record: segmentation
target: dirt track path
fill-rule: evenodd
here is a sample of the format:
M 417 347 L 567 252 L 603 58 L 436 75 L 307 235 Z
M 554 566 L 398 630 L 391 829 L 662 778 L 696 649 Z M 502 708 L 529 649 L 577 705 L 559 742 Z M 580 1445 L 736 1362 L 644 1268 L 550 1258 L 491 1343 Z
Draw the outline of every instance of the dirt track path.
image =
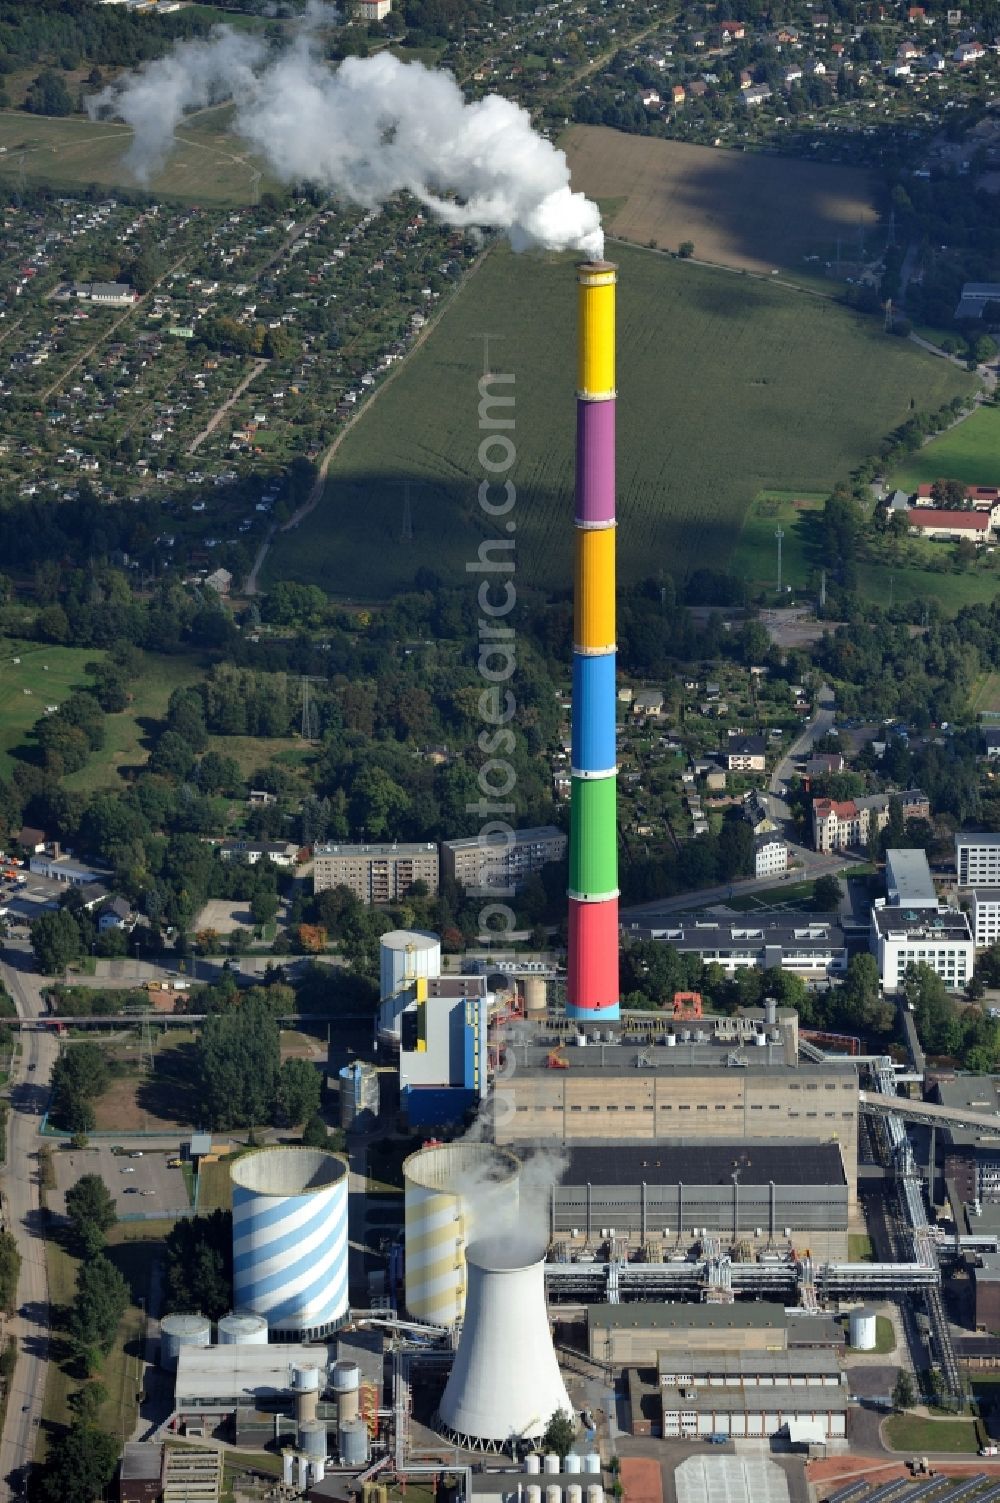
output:
M 270 363 L 264 359 L 256 359 L 253 364 L 251 371 L 239 382 L 230 395 L 214 412 L 205 426 L 191 442 L 186 451 L 189 456 L 195 453 L 202 443 L 216 428 L 225 414 L 239 398 L 247 388 Z

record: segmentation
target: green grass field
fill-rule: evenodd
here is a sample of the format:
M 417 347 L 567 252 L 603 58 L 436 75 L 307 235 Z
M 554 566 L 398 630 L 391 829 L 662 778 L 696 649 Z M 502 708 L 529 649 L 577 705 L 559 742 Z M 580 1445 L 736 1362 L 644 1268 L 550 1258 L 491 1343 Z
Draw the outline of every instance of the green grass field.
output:
M 970 709 L 973 714 L 1000 714 L 1000 673 L 986 673 L 979 678 L 970 698 Z
M 775 532 L 780 527 L 784 534 L 782 542 L 782 581 L 796 588 L 804 588 L 818 563 L 820 549 L 819 522 L 826 497 L 823 493 L 799 494 L 765 490 L 755 497 L 745 515 L 743 527 L 728 566 L 732 572 L 746 581 L 749 595 L 762 586 L 775 586 L 777 562 Z
M 75 649 L 4 638 L 0 646 L 0 771 L 9 772 L 11 765 L 11 751 L 24 743 L 30 730 L 44 713 L 48 704 L 59 704 L 78 688 L 86 687 L 89 680 L 84 664 L 101 658 L 104 654 L 92 649 Z
M 70 791 L 87 793 L 99 788 L 120 786 L 120 775 L 124 769 L 144 765 L 149 756 L 151 723 L 165 716 L 169 699 L 174 689 L 198 681 L 201 671 L 195 660 L 187 656 L 161 656 L 145 653 L 142 673 L 129 687 L 133 699 L 126 710 L 105 717 L 106 743 L 101 752 L 91 757 L 86 766 L 61 780 Z
M 897 1451 L 919 1454 L 933 1452 L 975 1453 L 977 1449 L 976 1427 L 973 1421 L 964 1419 L 934 1419 L 906 1414 L 891 1416 L 883 1425 L 883 1434 L 887 1445 Z
M 977 568 L 966 573 L 940 572 L 916 567 L 897 567 L 885 562 L 861 562 L 856 566 L 860 593 L 868 599 L 899 605 L 916 601 L 936 600 L 946 615 L 953 615 L 964 606 L 992 601 L 1000 590 L 1000 575 L 991 570 Z M 941 553 L 946 557 L 949 550 L 945 548 Z
M 93 122 L 81 116 L 46 117 L 10 110 L 0 114 L 0 182 L 18 176 L 22 159 L 26 181 L 62 188 L 96 185 L 104 188 L 135 185 L 135 179 L 122 161 L 131 139 L 131 130 L 119 122 Z M 226 132 L 229 110 L 222 109 L 203 112 L 179 126 L 176 145 L 165 167 L 149 184 L 159 196 L 189 201 L 246 204 L 252 201 L 251 175 L 256 164 L 249 158 L 249 148 Z M 266 175 L 261 180 L 262 192 L 274 184 Z
M 623 583 L 666 568 L 727 567 L 751 500 L 767 488 L 806 495 L 826 492 L 906 416 L 912 395 L 929 409 L 972 388 L 970 378 L 843 308 L 756 279 L 698 267 L 632 248 L 614 247 L 621 267 L 618 337 L 618 471 L 619 575 Z M 469 280 L 422 348 L 363 416 L 339 449 L 320 507 L 297 530 L 279 536 L 265 563 L 264 583 L 290 578 L 313 582 L 344 596 L 380 597 L 407 586 L 420 565 L 431 566 L 451 583 L 463 582 L 485 531 L 476 488 L 485 475 L 479 458 L 478 385 L 488 335 L 490 367 L 516 376 L 516 512 L 494 531 L 515 521 L 518 580 L 550 588 L 571 581 L 575 358 L 575 281 L 570 257 L 523 258 L 498 248 Z M 413 539 L 400 541 L 405 483 L 410 480 Z
M 978 409 L 967 419 L 930 442 L 907 460 L 889 480 L 890 486 L 914 491 L 919 484 L 940 479 L 955 479 L 970 484 L 1000 485 L 1000 407 L 985 406 Z M 931 406 L 922 401 L 920 406 Z

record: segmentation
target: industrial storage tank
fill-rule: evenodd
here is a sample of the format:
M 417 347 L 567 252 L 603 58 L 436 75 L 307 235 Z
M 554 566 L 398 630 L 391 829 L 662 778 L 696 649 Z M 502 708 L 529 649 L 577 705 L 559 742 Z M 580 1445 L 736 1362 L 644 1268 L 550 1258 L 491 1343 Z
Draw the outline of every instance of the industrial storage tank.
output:
M 338 1424 L 358 1417 L 360 1403 L 360 1370 L 357 1363 L 347 1360 L 339 1360 L 332 1369 L 332 1387 L 337 1400 L 337 1410 Z
M 464 1251 L 468 1243 L 487 1230 L 516 1224 L 520 1163 L 514 1155 L 486 1144 L 458 1142 L 425 1148 L 409 1156 L 403 1163 L 405 1199 L 405 1301 L 411 1317 L 450 1328 L 463 1318 L 467 1280 Z
M 583 1503 L 583 1489 L 581 1484 L 577 1483 L 570 1483 L 566 1489 L 566 1503 Z
M 571 1474 L 581 1473 L 582 1469 L 582 1459 L 579 1453 L 573 1452 L 569 1452 L 563 1460 L 562 1470 L 566 1473 Z
M 370 1062 L 357 1060 L 341 1068 L 338 1073 L 340 1112 L 340 1127 L 346 1131 L 363 1129 L 372 1126 L 379 1113 L 380 1099 L 379 1076 L 376 1066 Z
M 467 1247 L 468 1289 L 463 1326 L 452 1369 L 439 1406 L 440 1426 L 461 1445 L 475 1449 L 498 1450 L 509 1444 L 511 1435 L 528 1440 L 541 1435 L 555 1411 L 575 1413 L 559 1369 L 550 1330 L 544 1288 L 545 1246 L 521 1235 L 480 1239 Z
M 347 1313 L 348 1244 L 347 1239 L 348 1167 L 345 1159 L 321 1149 L 283 1146 L 253 1150 L 233 1162 L 231 1169 L 233 1217 L 234 1296 L 240 1308 L 266 1318 L 272 1331 L 285 1339 L 311 1340 L 332 1332 Z
M 533 1475 L 540 1475 L 541 1467 L 541 1457 L 536 1453 L 529 1453 L 525 1461 L 525 1467 L 526 1473 Z
M 418 978 L 436 979 L 441 973 L 441 946 L 439 936 L 427 931 L 407 930 L 395 930 L 382 935 L 380 941 L 380 1001 L 386 1001 Z
M 312 1419 L 297 1425 L 297 1441 L 300 1451 L 311 1460 L 321 1457 L 325 1458 L 328 1451 L 327 1427 L 324 1421 L 317 1419 Z
M 268 1344 L 268 1323 L 265 1317 L 253 1314 L 232 1313 L 219 1320 L 217 1330 L 217 1340 L 220 1345 L 251 1345 Z
M 338 1448 L 341 1461 L 345 1467 L 362 1467 L 368 1464 L 369 1456 L 369 1434 L 367 1425 L 363 1419 L 357 1418 L 338 1425 Z
M 849 1317 L 849 1346 L 860 1351 L 873 1351 L 877 1344 L 877 1313 L 872 1309 L 862 1307 L 851 1311 Z
M 160 1324 L 160 1366 L 166 1370 L 176 1371 L 179 1353 L 182 1347 L 208 1347 L 211 1343 L 211 1322 L 201 1314 L 180 1313 L 165 1315 Z
M 552 1475 L 556 1475 L 560 1473 L 561 1469 L 561 1459 L 557 1453 L 545 1453 L 543 1464 L 543 1470 L 545 1474 Z
M 584 1454 L 583 1461 L 583 1469 L 585 1473 L 592 1474 L 600 1474 L 602 1470 L 601 1458 L 599 1452 L 593 1451 Z
M 540 976 L 527 976 L 523 982 L 524 1008 L 526 1015 L 536 1015 L 544 1013 L 547 1007 L 547 984 L 545 978 Z

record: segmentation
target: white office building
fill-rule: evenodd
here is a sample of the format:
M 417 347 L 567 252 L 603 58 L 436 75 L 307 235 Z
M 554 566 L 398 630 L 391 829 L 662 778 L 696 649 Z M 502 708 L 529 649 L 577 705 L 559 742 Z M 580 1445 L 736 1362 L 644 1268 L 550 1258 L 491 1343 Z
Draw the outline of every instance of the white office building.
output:
M 910 909 L 938 909 L 939 903 L 926 854 L 921 848 L 887 849 L 885 875 L 888 901 L 890 905 Z
M 976 948 L 984 948 L 1000 942 L 1000 887 L 995 888 L 976 888 L 972 890 L 970 913 L 972 930 Z
M 955 838 L 957 879 L 959 887 L 1000 887 L 1000 833 L 987 832 L 979 833 L 957 832 Z
M 871 918 L 870 945 L 878 963 L 880 980 L 886 993 L 894 993 L 902 989 L 908 967 L 924 963 L 940 975 L 950 990 L 962 990 L 973 975 L 974 946 L 972 933 L 966 913 L 956 909 L 941 908 L 937 910 L 900 908 L 876 899 Z

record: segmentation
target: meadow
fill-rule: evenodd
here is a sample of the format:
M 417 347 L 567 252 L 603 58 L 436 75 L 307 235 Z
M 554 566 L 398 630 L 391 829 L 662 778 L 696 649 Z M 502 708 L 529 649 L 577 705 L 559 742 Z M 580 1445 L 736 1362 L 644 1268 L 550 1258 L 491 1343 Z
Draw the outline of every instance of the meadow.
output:
M 130 702 L 126 710 L 105 716 L 105 744 L 100 753 L 92 757 L 78 772 L 64 776 L 61 783 L 72 792 L 88 793 L 97 788 L 120 786 L 120 778 L 125 769 L 144 765 L 150 753 L 152 722 L 164 719 L 171 693 L 179 687 L 196 682 L 201 676 L 201 669 L 193 658 L 184 655 L 166 656 L 144 653 L 141 673 L 129 686 Z M 96 655 L 90 651 L 86 656 L 91 659 Z
M 11 752 L 26 741 L 29 732 L 50 705 L 59 705 L 77 689 L 86 687 L 90 680 L 85 665 L 104 656 L 98 651 L 44 645 L 5 637 L 0 644 L 0 773 L 8 774 L 12 766 Z
M 745 580 L 749 599 L 761 588 L 774 588 L 777 576 L 777 545 L 775 532 L 782 529 L 782 581 L 796 589 L 807 587 L 817 567 L 822 567 L 819 559 L 821 538 L 819 525 L 826 493 L 800 494 L 766 491 L 755 497 L 747 511 L 742 529 L 729 563 L 730 571 Z
M 674 250 L 684 241 L 692 241 L 696 258 L 727 266 L 769 274 L 773 268 L 822 271 L 824 262 L 835 260 L 837 241 L 856 248 L 860 234 L 874 230 L 878 223 L 869 173 L 859 169 L 792 158 L 718 149 L 658 138 L 627 135 L 605 127 L 577 125 L 560 139 L 572 169 L 573 187 L 601 201 L 607 233 L 631 242 Z
M 889 485 L 912 491 L 920 484 L 942 479 L 955 479 L 967 484 L 1000 485 L 1000 407 L 982 406 L 970 417 L 931 441 L 909 458 L 890 479 Z
M 761 279 L 695 265 L 653 252 L 615 246 L 620 275 L 618 342 L 618 470 L 619 576 L 624 582 L 666 570 L 728 566 L 751 500 L 765 489 L 816 495 L 827 492 L 907 416 L 913 399 L 929 410 L 973 389 L 971 377 L 838 305 Z M 423 345 L 347 435 L 334 460 L 320 505 L 296 530 L 279 535 L 264 564 L 263 585 L 281 578 L 314 582 L 343 597 L 379 598 L 408 586 L 421 565 L 457 585 L 487 532 L 476 491 L 485 474 L 479 459 L 478 381 L 485 365 L 515 376 L 516 508 L 516 569 L 521 583 L 552 589 L 569 585 L 575 412 L 575 280 L 570 257 L 519 258 L 498 247 L 466 283 Z M 404 494 L 408 482 L 413 536 L 403 541 Z

